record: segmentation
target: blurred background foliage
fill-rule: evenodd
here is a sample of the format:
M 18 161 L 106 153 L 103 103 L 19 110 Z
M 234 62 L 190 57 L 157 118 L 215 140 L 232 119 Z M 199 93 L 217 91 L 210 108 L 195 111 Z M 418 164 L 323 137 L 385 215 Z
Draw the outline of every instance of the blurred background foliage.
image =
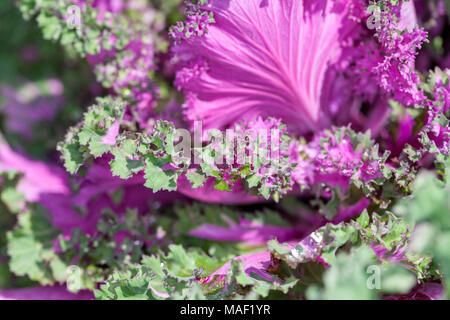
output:
M 76 123 L 81 116 L 84 107 L 93 102 L 95 96 L 102 93 L 102 87 L 95 83 L 95 78 L 87 62 L 67 52 L 58 44 L 43 39 L 41 31 L 34 21 L 25 21 L 13 1 L 5 0 L 0 2 L 0 37 L 2 41 L 0 55 L 0 130 L 14 149 L 28 153 L 33 157 L 44 160 L 55 156 L 56 143 L 63 138 L 68 127 Z M 11 130 L 15 122 L 22 122 L 30 127 L 28 131 L 33 134 L 24 134 L 25 129 Z M 35 117 L 41 111 L 32 108 L 37 105 L 45 109 L 42 113 L 46 113 L 50 108 L 50 116 Z M 19 102 L 23 105 L 23 110 L 13 110 L 9 105 Z

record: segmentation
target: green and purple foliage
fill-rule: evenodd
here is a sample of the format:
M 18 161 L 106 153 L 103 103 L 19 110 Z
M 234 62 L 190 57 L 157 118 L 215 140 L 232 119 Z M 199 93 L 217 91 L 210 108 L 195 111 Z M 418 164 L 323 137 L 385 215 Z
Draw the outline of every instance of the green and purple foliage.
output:
M 450 295 L 450 53 L 449 1 L 437 0 L 228 0 L 116 0 L 3 0 L 0 6 L 2 48 L 0 55 L 0 299 L 424 299 L 447 299 Z

